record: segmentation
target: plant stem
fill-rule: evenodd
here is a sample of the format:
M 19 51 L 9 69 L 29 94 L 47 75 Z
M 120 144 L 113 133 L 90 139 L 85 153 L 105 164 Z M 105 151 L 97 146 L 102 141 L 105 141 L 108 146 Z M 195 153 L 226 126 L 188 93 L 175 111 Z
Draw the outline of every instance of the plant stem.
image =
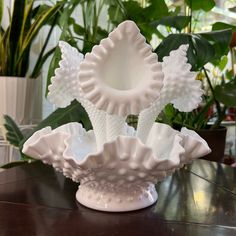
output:
M 196 16 L 195 14 L 195 22 L 193 26 L 192 27 L 192 32 L 195 32 L 195 29 L 197 25 L 198 20 L 199 22 L 199 17 L 200 13 L 199 10 Z M 191 20 L 192 20 L 192 19 L 191 18 Z
M 219 127 L 224 118 L 224 115 L 226 111 L 227 107 L 225 105 L 222 110 L 220 116 L 218 113 L 217 119 L 213 125 L 212 125 L 210 129 L 215 129 Z
M 234 59 L 234 54 L 233 50 L 235 49 L 231 48 L 230 49 L 231 63 L 231 65 L 233 76 L 235 75 L 234 64 L 235 60 Z
M 86 15 L 85 11 L 86 11 L 84 3 L 81 3 L 82 13 L 83 22 L 85 31 L 86 34 L 87 30 L 87 25 L 86 22 L 87 24 L 86 19 Z M 85 33 L 85 37 L 86 39 L 86 35 Z
M 199 129 L 203 127 L 201 127 L 202 123 L 201 121 L 205 118 L 205 117 L 207 113 L 209 108 L 211 107 L 214 102 L 213 98 L 210 98 L 208 101 L 203 107 L 197 114 L 194 120 L 193 121 L 193 125 L 195 125 L 195 128 Z
M 189 13 L 190 20 L 189 27 L 189 33 L 192 33 L 192 0 L 190 0 Z
M 40 70 L 42 58 L 43 58 L 43 55 L 47 46 L 53 30 L 56 24 L 56 22 L 58 18 L 58 14 L 56 14 L 54 18 L 51 26 L 47 36 L 46 38 L 43 46 L 38 57 L 32 73 L 31 72 L 30 78 L 35 78 L 37 77 Z
M 73 36 L 73 38 L 81 41 L 86 42 L 92 45 L 96 45 L 96 43 L 92 41 L 88 40 L 86 40 L 82 37 Z
M 218 127 L 220 123 L 219 122 L 220 119 L 224 119 L 221 117 L 224 116 L 225 109 L 221 110 L 221 108 L 220 104 L 217 100 L 215 96 L 215 94 L 214 89 L 212 85 L 209 77 L 205 68 L 204 66 L 203 69 L 203 70 L 207 80 L 209 87 L 213 97 L 214 102 L 215 102 L 217 113 L 217 119 L 215 123 L 211 128 L 212 129 L 216 128 Z

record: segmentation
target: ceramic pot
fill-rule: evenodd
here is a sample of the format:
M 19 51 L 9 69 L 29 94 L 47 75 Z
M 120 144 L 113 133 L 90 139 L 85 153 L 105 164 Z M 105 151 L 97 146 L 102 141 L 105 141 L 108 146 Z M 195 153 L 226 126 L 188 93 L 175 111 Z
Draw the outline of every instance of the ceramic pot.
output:
M 230 43 L 230 47 L 232 48 L 236 46 L 236 32 L 234 32 L 233 31 L 232 36 Z
M 225 146 L 226 140 L 226 136 L 227 128 L 225 127 L 221 127 L 218 129 L 212 129 L 214 130 L 208 129 L 204 129 L 196 131 L 203 139 L 205 139 L 212 151 L 212 152 L 201 158 L 204 159 L 217 162 L 221 162 L 223 161 Z
M 2 76 L 0 79 L 0 118 L 5 114 L 11 116 L 15 120 L 17 124 L 22 125 L 26 125 L 31 124 L 35 122 L 35 120 L 40 120 L 42 111 L 41 80 L 40 78 L 34 79 L 30 79 L 22 77 L 7 77 Z

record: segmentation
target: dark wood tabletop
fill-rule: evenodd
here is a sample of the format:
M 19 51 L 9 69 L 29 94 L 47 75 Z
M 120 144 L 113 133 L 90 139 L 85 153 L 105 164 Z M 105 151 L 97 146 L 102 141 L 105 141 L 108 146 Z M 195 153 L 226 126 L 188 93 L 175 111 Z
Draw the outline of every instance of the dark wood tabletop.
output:
M 75 194 L 79 185 L 63 177 L 63 175 L 54 171 L 52 167 L 38 162 L 10 169 L 0 173 L 0 236 L 17 236 L 21 235 L 26 236 L 52 236 L 57 235 L 64 236 L 91 236 L 140 236 L 169 235 L 194 236 L 198 235 L 203 236 L 213 236 L 236 235 L 236 169 L 225 165 L 203 160 L 197 160 L 192 164 L 182 169 L 156 186 L 159 196 L 157 203 L 145 209 L 126 213 L 109 213 L 92 210 L 85 207 L 76 202 Z

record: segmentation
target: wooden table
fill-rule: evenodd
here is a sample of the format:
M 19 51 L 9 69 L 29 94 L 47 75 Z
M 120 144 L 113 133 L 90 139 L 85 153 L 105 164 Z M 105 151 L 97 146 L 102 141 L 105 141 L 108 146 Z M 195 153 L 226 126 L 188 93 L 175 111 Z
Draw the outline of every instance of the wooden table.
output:
M 75 199 L 75 193 L 77 190 L 77 184 L 63 177 L 60 173 L 56 173 L 51 167 L 38 162 L 10 169 L 0 173 L 0 236 L 11 236 L 15 235 L 32 236 L 41 235 L 52 236 L 56 235 L 63 236 L 85 236 L 89 235 L 96 236 L 138 236 L 171 235 L 192 236 L 199 235 L 201 236 L 236 235 L 236 169 L 223 165 L 203 160 L 197 160 L 191 165 L 177 172 L 172 176 L 157 185 L 159 196 L 158 202 L 152 206 L 142 210 L 125 213 L 109 213 L 101 212 L 89 209 L 77 203 Z

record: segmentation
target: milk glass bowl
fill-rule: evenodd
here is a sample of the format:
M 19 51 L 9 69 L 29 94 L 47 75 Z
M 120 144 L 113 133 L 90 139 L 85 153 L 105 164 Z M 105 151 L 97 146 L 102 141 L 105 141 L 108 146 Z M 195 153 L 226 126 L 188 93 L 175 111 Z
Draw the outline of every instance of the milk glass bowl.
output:
M 195 72 L 190 71 L 191 67 L 187 62 L 187 54 L 188 46 L 184 45 L 170 53 L 170 56 L 164 58 L 163 63 L 159 62 L 157 55 L 153 53 L 150 46 L 146 42 L 135 23 L 131 21 L 125 21 L 120 25 L 88 53 L 84 56 L 64 41 L 59 43 L 62 54 L 62 58 L 49 87 L 48 99 L 58 107 L 65 107 L 75 99 L 79 101 L 87 112 L 94 130 L 86 131 L 80 123 L 68 123 L 53 130 L 49 126 L 34 133 L 24 144 L 23 153 L 53 166 L 57 171 L 61 171 L 65 176 L 80 184 L 76 196 L 77 201 L 90 208 L 105 211 L 118 212 L 136 210 L 149 206 L 157 200 L 158 196 L 155 187 L 156 183 L 193 160 L 210 152 L 208 145 L 202 138 L 193 131 L 183 128 L 179 132 L 167 125 L 155 122 L 155 118 L 168 103 L 172 103 L 179 111 L 189 111 L 197 107 L 201 99 L 202 92 Z M 129 114 L 139 115 L 137 130 L 127 125 L 126 119 Z

